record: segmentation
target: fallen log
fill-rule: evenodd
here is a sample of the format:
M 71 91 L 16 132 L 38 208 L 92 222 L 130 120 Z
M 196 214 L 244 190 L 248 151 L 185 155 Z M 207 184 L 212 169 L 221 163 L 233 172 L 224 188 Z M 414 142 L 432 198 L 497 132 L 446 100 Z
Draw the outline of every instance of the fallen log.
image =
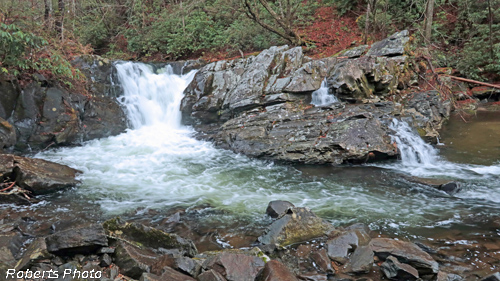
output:
M 440 76 L 443 76 L 448 77 L 452 79 L 464 82 L 477 84 L 488 87 L 500 89 L 500 85 L 498 85 L 482 82 L 474 80 L 458 77 L 444 74 Z

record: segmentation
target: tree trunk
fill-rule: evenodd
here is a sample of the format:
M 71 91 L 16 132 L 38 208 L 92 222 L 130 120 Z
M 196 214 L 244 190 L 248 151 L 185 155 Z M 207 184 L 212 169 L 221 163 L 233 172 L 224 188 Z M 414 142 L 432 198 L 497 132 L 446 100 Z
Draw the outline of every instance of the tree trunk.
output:
M 371 8 L 372 10 L 371 4 L 372 0 L 367 0 L 367 9 L 365 23 L 365 33 L 364 44 L 367 44 L 369 31 L 370 24 L 370 20 Z
M 58 33 L 61 39 L 64 40 L 64 33 L 63 35 L 64 27 L 64 20 L 65 8 L 65 4 L 64 0 L 58 0 L 58 13 L 56 21 L 56 30 Z
M 252 5 L 251 0 L 244 0 L 244 5 L 247 16 L 261 26 L 266 29 L 274 33 L 288 41 L 293 45 L 298 46 L 304 45 L 305 42 L 302 40 L 298 33 L 294 31 L 291 25 L 293 21 L 293 17 L 298 5 L 296 7 L 292 7 L 292 3 L 289 1 L 287 1 L 287 15 L 285 19 L 279 15 L 273 10 L 271 6 L 267 0 L 257 0 L 271 16 L 277 26 L 271 25 L 266 23 L 260 16 L 259 12 L 259 8 Z
M 44 20 L 47 21 L 48 21 L 49 18 L 51 14 L 51 1 L 49 0 L 44 0 L 44 6 L 45 10 L 44 15 Z
M 426 43 L 429 44 L 430 44 L 431 40 L 432 30 L 433 17 L 434 9 L 434 4 L 435 0 L 428 0 L 426 10 L 425 30 L 425 35 L 424 33 Z
M 491 0 L 488 0 L 487 3 L 488 3 L 489 19 L 489 36 L 490 54 L 490 59 L 494 59 L 494 51 L 493 47 L 492 28 L 493 15 L 491 5 Z

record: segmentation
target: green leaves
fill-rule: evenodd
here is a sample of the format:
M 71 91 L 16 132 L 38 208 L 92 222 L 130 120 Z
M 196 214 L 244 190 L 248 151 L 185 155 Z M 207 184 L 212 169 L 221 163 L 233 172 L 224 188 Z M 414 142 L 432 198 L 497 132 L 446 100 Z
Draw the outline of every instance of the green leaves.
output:
M 30 71 L 42 71 L 47 70 L 59 77 L 74 78 L 72 67 L 68 61 L 55 51 L 49 50 L 49 58 L 36 56 L 48 43 L 46 40 L 29 32 L 24 32 L 17 26 L 13 24 L 9 25 L 2 23 L 0 25 L 0 75 L 9 75 L 18 76 L 21 72 Z

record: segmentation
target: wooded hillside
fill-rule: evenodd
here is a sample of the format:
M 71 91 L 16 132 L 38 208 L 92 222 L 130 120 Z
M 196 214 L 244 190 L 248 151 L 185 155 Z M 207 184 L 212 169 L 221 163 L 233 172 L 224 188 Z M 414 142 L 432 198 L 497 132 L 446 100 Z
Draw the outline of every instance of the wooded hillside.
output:
M 309 55 L 315 57 L 330 56 L 347 47 L 367 44 L 400 30 L 409 29 L 417 45 L 428 47 L 436 66 L 450 66 L 466 77 L 481 80 L 499 80 L 500 73 L 500 0 L 417 0 L 407 1 L 385 0 L 324 0 L 320 1 L 302 0 L 68 0 L 5 0 L 0 2 L 0 75 L 19 77 L 28 73 L 39 72 L 67 79 L 79 79 L 79 75 L 68 62 L 76 55 L 91 53 L 114 59 L 139 60 L 174 60 L 199 57 L 210 60 L 241 56 L 276 45 L 286 44 L 303 46 Z

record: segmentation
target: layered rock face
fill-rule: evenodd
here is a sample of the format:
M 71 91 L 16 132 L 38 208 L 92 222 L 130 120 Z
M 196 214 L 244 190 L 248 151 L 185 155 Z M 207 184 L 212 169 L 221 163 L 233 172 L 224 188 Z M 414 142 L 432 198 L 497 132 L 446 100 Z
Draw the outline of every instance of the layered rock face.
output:
M 118 86 L 113 86 L 111 79 L 112 64 L 106 60 L 94 58 L 89 58 L 93 61 L 90 65 L 82 59 L 77 60 L 76 64 L 88 77 L 89 81 L 90 95 L 85 95 L 79 92 L 73 92 L 52 84 L 39 75 L 37 80 L 22 88 L 17 84 L 6 81 L 1 82 L 0 89 L 0 149 L 14 149 L 20 152 L 27 152 L 40 150 L 50 146 L 60 146 L 77 144 L 83 141 L 119 134 L 127 128 L 127 122 L 125 114 L 115 98 Z
M 416 118 L 414 124 L 424 128 L 424 135 L 435 128 L 448 116 L 450 107 L 440 106 L 441 101 L 427 95 L 415 95 L 415 97 L 432 100 L 423 105 L 420 100 L 407 102 L 403 105 L 394 101 L 403 100 L 400 91 L 406 87 L 412 75 L 407 71 L 408 57 L 404 55 L 409 38 L 406 30 L 373 45 L 371 49 L 364 46 L 345 52 L 338 57 L 312 60 L 304 55 L 300 47 L 292 48 L 285 46 L 271 48 L 249 58 L 211 63 L 201 69 L 186 90 L 181 106 L 184 123 L 195 127 L 202 138 L 213 141 L 219 146 L 254 157 L 276 160 L 291 163 L 322 164 L 338 164 L 346 162 L 363 162 L 397 156 L 398 152 L 390 136 L 393 132 L 387 127 L 395 115 L 403 115 Z M 341 102 L 320 106 L 311 105 L 312 93 L 318 89 L 326 78 L 330 94 L 337 95 Z

